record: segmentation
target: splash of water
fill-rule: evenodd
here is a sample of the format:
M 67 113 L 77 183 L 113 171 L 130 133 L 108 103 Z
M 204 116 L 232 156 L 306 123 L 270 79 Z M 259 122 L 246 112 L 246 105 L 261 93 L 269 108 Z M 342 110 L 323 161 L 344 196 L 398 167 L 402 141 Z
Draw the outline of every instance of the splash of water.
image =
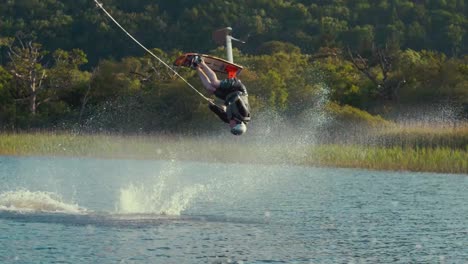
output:
M 15 191 L 11 191 L 0 194 L 0 210 L 8 211 L 29 212 L 63 213 L 72 214 L 82 214 L 87 212 L 86 208 L 82 208 L 75 204 L 65 203 L 59 195 L 49 192 L 32 192 L 28 190 L 19 190 Z
M 134 184 L 132 183 L 125 187 L 120 189 L 120 193 L 119 202 L 116 206 L 116 211 L 120 214 L 149 214 L 172 215 L 176 216 L 180 215 L 182 211 L 186 209 L 195 198 L 205 190 L 205 186 L 200 184 L 189 185 L 185 185 L 178 180 L 182 169 L 174 160 L 166 167 L 162 168 L 157 177 L 154 178 L 152 182 L 145 184 Z
M 204 190 L 204 186 L 199 184 L 192 186 L 184 187 L 171 192 L 166 189 L 162 188 L 163 184 L 157 184 L 153 186 L 138 185 L 138 186 L 131 184 L 131 185 L 120 190 L 120 199 L 118 209 L 118 213 L 124 214 L 147 213 L 165 215 L 172 215 L 176 216 L 180 215 L 182 211 L 186 209 L 193 199 L 197 197 Z
M 434 104 L 427 106 L 416 105 L 418 106 L 404 107 L 403 109 L 399 109 L 398 108 L 399 112 L 390 116 L 400 125 L 409 127 L 413 126 L 426 127 L 424 126 L 433 127 L 437 126 L 440 127 L 454 127 L 462 118 L 462 114 L 463 110 L 462 107 L 453 105 L 445 104 Z
M 307 157 L 308 153 L 304 149 L 315 145 L 321 142 L 326 126 L 334 120 L 326 108 L 330 100 L 330 89 L 325 83 L 315 81 L 311 93 L 313 93 L 310 98 L 303 98 L 308 101 L 309 108 L 300 108 L 288 113 L 283 113 L 270 109 L 257 113 L 251 124 L 252 128 L 249 133 L 249 137 L 255 140 L 251 144 L 257 146 L 256 151 L 262 154 L 253 158 L 261 162 L 265 161 L 277 164 L 281 164 L 285 161 L 300 161 L 300 159 Z M 276 147 L 272 150 L 273 144 Z
M 320 134 L 324 126 L 333 121 L 331 115 L 326 111 L 326 107 L 330 100 L 330 90 L 328 86 L 324 83 L 317 83 L 315 86 L 313 107 L 306 110 L 301 114 L 297 118 L 300 125 L 296 125 L 296 129 L 297 129 L 300 136 L 298 139 L 298 143 L 303 144 L 315 144 L 320 138 Z
M 260 140 L 265 139 L 268 141 L 279 138 L 286 139 L 288 144 L 295 143 L 302 144 L 306 142 L 311 144 L 320 132 L 320 129 L 329 122 L 331 121 L 331 117 L 327 111 L 326 107 L 330 100 L 330 89 L 324 82 L 314 84 L 311 98 L 303 100 L 311 100 L 308 102 L 309 108 L 291 110 L 291 113 L 282 113 L 274 109 L 267 109 L 256 114 L 255 119 L 252 123 L 253 130 L 249 133 L 259 137 Z

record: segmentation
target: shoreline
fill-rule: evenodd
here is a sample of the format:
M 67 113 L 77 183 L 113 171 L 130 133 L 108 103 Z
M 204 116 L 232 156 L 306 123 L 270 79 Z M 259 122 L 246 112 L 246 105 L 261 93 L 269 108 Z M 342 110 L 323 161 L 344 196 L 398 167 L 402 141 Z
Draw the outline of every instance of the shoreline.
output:
M 178 159 L 175 161 L 182 162 L 207 163 L 211 162 L 223 164 L 255 165 L 268 166 L 295 166 L 307 168 L 326 169 L 351 169 L 380 172 L 399 172 L 403 173 L 407 172 L 418 173 L 425 173 L 440 174 L 453 175 L 468 176 L 468 172 L 458 172 L 436 171 L 415 170 L 405 169 L 387 169 L 381 168 L 381 169 L 362 166 L 346 166 L 344 165 L 340 166 L 321 164 L 300 164 L 284 163 L 280 164 L 276 163 L 275 164 L 271 163 L 269 164 L 265 163 L 231 162 L 231 163 L 223 161 L 214 161 L 191 159 Z M 54 158 L 75 159 L 79 159 L 112 160 L 128 160 L 151 161 L 172 161 L 169 159 L 142 158 L 128 157 L 122 157 L 124 156 L 116 157 L 89 156 L 61 155 L 47 154 L 43 155 L 29 154 L 21 155 L 17 154 L 7 155 L 0 153 L 0 157 L 21 158 L 46 158 L 50 159 Z
M 239 144 L 235 142 L 227 142 L 211 138 L 185 138 L 174 136 L 126 136 L 104 135 L 43 134 L 0 134 L 0 155 L 7 156 L 33 156 L 118 159 L 161 160 L 170 160 L 229 163 L 254 164 L 270 165 L 274 164 L 319 167 L 350 168 L 365 169 L 383 171 L 403 171 L 460 174 L 468 174 L 468 151 L 463 149 L 453 149 L 446 147 L 389 147 L 362 145 L 324 144 L 311 145 L 278 143 L 268 145 L 262 144 Z

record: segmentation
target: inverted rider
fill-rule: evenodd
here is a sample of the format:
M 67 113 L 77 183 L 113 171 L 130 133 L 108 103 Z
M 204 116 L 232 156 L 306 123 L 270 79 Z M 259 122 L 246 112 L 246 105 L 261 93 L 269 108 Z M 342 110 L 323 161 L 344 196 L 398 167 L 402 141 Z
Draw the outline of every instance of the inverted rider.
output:
M 229 125 L 231 133 L 235 135 L 243 135 L 247 130 L 247 124 L 250 120 L 250 107 L 248 101 L 248 94 L 245 86 L 238 78 L 231 78 L 220 80 L 212 69 L 208 67 L 200 56 L 194 56 L 191 66 L 196 69 L 201 80 L 204 86 L 207 90 L 218 98 L 224 101 L 224 106 L 219 106 L 210 101 L 209 105 L 209 109 L 215 113 L 220 119 Z

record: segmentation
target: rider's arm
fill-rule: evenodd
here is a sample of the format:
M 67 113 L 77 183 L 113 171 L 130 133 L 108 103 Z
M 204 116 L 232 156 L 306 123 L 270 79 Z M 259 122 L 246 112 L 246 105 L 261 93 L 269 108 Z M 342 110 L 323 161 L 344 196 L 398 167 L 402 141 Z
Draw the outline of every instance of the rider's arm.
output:
M 229 119 L 228 119 L 226 111 L 222 108 L 213 103 L 210 102 L 209 105 L 209 109 L 215 113 L 223 122 L 228 123 L 229 123 Z

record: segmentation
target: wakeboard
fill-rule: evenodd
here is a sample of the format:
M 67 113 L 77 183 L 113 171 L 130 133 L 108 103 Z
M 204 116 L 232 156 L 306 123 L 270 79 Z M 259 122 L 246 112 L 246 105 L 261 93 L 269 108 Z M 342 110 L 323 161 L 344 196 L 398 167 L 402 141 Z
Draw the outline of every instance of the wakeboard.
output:
M 241 72 L 243 68 L 242 66 L 235 64 L 223 59 L 217 57 L 204 54 L 194 53 L 185 53 L 177 58 L 174 63 L 175 66 L 191 67 L 191 63 L 194 56 L 201 56 L 208 67 L 210 67 L 213 71 L 226 74 L 228 75 L 228 78 L 233 78 L 238 76 Z

